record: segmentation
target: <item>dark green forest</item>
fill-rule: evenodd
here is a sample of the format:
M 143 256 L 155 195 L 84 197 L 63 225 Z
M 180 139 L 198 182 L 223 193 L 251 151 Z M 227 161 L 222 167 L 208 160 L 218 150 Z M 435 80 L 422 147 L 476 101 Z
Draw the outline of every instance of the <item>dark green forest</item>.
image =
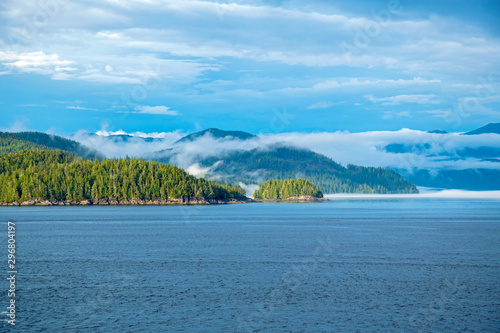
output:
M 284 199 L 293 197 L 310 196 L 317 198 L 322 198 L 323 194 L 314 184 L 304 179 L 290 179 L 286 180 L 268 180 L 261 184 L 254 194 L 254 198 L 259 199 Z
M 92 159 L 95 158 L 103 159 L 104 155 L 77 142 L 55 135 L 50 135 L 45 133 L 35 132 L 20 132 L 16 133 L 4 132 L 0 132 L 0 154 L 13 153 L 28 149 L 62 150 L 73 154 L 79 157 Z
M 397 173 L 389 169 L 349 165 L 345 167 L 325 156 L 308 150 L 286 147 L 277 147 L 271 150 L 256 149 L 232 154 L 223 158 L 215 157 L 202 161 L 202 166 L 210 166 L 221 160 L 222 162 L 215 168 L 214 173 L 228 176 L 224 179 L 230 182 L 252 182 L 257 183 L 263 180 L 280 179 L 291 179 L 302 178 L 310 181 L 315 184 L 325 193 L 418 193 L 417 188 Z
M 72 154 L 56 150 L 26 150 L 15 153 L 7 154 L 0 156 L 0 202 L 20 202 L 35 199 L 62 201 L 72 201 L 110 199 L 122 200 L 127 199 L 162 200 L 185 198 L 215 199 L 220 200 L 244 198 L 244 190 L 239 187 L 219 184 L 192 176 L 183 170 L 174 166 L 134 158 L 122 159 L 87 160 L 76 157 Z
M 14 153 L 17 152 L 28 149 L 48 149 L 50 148 L 28 141 L 23 139 L 19 137 L 14 133 L 0 132 L 0 154 Z

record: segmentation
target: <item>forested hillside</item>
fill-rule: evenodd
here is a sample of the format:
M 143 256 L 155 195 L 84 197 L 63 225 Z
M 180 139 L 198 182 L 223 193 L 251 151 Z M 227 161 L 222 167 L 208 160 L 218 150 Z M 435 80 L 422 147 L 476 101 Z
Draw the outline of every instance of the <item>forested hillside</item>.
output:
M 48 149 L 48 147 L 43 146 L 23 139 L 19 137 L 14 133 L 0 132 L 0 154 L 4 154 L 13 153 L 28 149 Z
M 4 132 L 0 132 L 0 154 L 13 153 L 28 149 L 47 149 L 52 150 L 57 149 L 72 153 L 76 156 L 84 158 L 104 158 L 104 156 L 95 150 L 89 148 L 75 141 L 71 140 L 55 135 L 51 135 L 38 132 L 20 132 L 16 133 Z
M 350 165 L 344 167 L 325 156 L 308 150 L 286 147 L 279 147 L 269 150 L 256 149 L 249 151 L 237 152 L 223 158 L 213 157 L 202 161 L 202 165 L 206 167 L 213 165 L 217 162 L 221 161 L 214 170 L 214 174 L 221 175 L 228 181 L 237 182 L 256 182 L 274 179 L 289 179 L 302 178 L 310 181 L 315 184 L 325 193 L 418 193 L 416 187 L 407 181 L 399 174 L 389 169 Z
M 73 201 L 111 199 L 122 200 L 126 199 L 161 200 L 184 198 L 197 198 L 222 200 L 244 198 L 244 190 L 238 187 L 222 185 L 189 175 L 183 170 L 174 166 L 137 159 L 110 159 L 89 161 L 61 151 L 33 150 L 26 150 L 17 153 L 13 153 L 0 156 L 0 202 L 26 201 L 36 199 L 63 201 Z
M 254 198 L 259 199 L 284 199 L 296 197 L 310 196 L 316 198 L 323 198 L 323 193 L 312 183 L 303 179 L 290 179 L 286 180 L 268 180 L 261 184 L 254 194 Z

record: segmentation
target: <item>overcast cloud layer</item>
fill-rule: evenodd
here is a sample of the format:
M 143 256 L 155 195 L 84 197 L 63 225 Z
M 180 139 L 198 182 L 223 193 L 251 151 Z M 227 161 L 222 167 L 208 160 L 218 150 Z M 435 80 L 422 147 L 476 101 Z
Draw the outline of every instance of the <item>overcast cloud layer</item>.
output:
M 110 130 L 159 132 L 188 131 L 210 127 L 272 133 L 280 132 L 398 130 L 402 128 L 425 130 L 440 128 L 450 131 L 465 131 L 499 119 L 500 92 L 498 55 L 500 51 L 499 26 L 500 6 L 497 1 L 458 2 L 440 1 L 284 1 L 246 0 L 224 1 L 127 0 L 83 1 L 61 0 L 5 0 L 0 6 L 0 82 L 3 92 L 0 98 L 1 127 L 46 131 L 69 135 L 82 128 L 93 133 L 107 123 Z M 277 113 L 288 113 L 288 119 L 277 118 Z

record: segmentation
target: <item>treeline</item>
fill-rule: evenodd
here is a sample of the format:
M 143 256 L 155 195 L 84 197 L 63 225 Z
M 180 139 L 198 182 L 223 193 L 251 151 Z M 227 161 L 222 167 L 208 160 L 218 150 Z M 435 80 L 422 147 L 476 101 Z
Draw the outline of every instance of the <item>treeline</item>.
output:
M 216 199 L 220 200 L 244 198 L 244 190 L 239 187 L 219 184 L 192 176 L 180 168 L 170 165 L 133 158 L 125 159 L 85 160 L 61 151 L 35 150 L 27 150 L 19 152 L 0 156 L 0 202 L 20 202 L 35 199 L 62 201 L 71 201 L 113 199 L 122 200 L 126 199 L 163 200 L 185 198 Z
M 323 197 L 323 193 L 312 183 L 304 179 L 290 179 L 286 180 L 268 180 L 261 184 L 254 194 L 254 198 L 259 199 L 284 199 L 293 197 L 310 196 L 318 198 Z

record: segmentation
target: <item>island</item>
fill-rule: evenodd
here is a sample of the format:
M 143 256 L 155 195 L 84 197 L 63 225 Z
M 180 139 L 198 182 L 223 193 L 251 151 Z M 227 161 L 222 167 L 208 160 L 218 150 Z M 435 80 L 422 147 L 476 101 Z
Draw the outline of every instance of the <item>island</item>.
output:
M 304 202 L 323 201 L 327 201 L 327 199 L 323 197 L 323 194 L 314 184 L 307 180 L 303 179 L 287 179 L 285 180 L 268 180 L 261 184 L 254 194 L 254 200 L 260 202 Z

